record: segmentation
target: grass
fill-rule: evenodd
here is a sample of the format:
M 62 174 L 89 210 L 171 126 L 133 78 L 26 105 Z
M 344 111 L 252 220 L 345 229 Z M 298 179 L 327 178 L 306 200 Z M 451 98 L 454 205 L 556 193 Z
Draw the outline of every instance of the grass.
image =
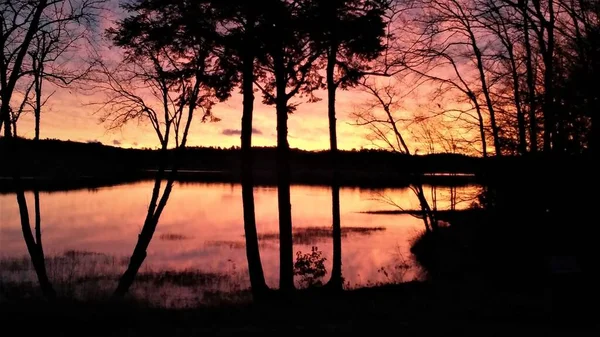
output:
M 166 241 L 178 241 L 191 239 L 193 238 L 182 234 L 172 233 L 164 233 L 159 236 L 160 241 L 161 240 Z
M 315 334 L 346 333 L 364 335 L 391 334 L 430 336 L 447 335 L 471 336 L 544 335 L 552 334 L 573 336 L 592 332 L 594 321 L 578 320 L 554 320 L 551 311 L 551 304 L 542 296 L 515 292 L 511 293 L 487 292 L 480 287 L 463 286 L 459 283 L 442 285 L 424 282 L 412 282 L 406 284 L 381 286 L 334 293 L 329 293 L 323 288 L 299 291 L 290 296 L 283 296 L 275 292 L 262 302 L 224 303 L 218 306 L 201 305 L 192 308 L 176 309 L 166 309 L 141 306 L 136 303 L 76 302 L 68 301 L 51 304 L 34 300 L 13 302 L 0 309 L 5 329 L 28 327 L 26 331 L 43 333 L 47 335 L 78 336 L 182 336 L 251 335 L 256 333 L 279 334 Z
M 302 228 L 295 228 L 293 231 L 293 240 L 294 244 L 299 244 L 310 245 L 325 241 L 326 240 L 331 240 L 333 232 L 331 227 L 306 227 Z M 386 227 L 341 227 L 341 236 L 344 238 L 353 235 L 370 235 L 376 232 L 386 231 Z M 267 233 L 258 234 L 259 240 L 279 240 L 279 232 L 269 232 Z
M 245 287 L 248 283 L 245 270 L 236 270 L 234 266 L 228 273 L 207 272 L 195 269 L 179 270 L 154 270 L 148 267 L 142 267 L 130 291 L 130 299 L 154 307 L 176 308 L 196 306 L 202 304 L 233 300 L 245 301 L 248 297 Z M 129 262 L 128 257 L 118 257 L 100 253 L 85 251 L 67 251 L 62 254 L 46 257 L 46 264 L 48 275 L 59 297 L 82 301 L 86 301 L 108 299 L 116 287 L 118 280 Z M 35 273 L 28 257 L 0 259 L 0 302 L 41 297 Z

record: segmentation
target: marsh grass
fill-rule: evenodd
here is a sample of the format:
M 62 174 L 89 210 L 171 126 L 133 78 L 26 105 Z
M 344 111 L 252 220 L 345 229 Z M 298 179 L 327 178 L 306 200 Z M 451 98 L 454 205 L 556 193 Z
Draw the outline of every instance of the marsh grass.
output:
M 312 245 L 320 242 L 329 241 L 332 239 L 333 232 L 331 227 L 305 227 L 303 228 L 295 228 L 293 231 L 293 240 L 294 244 Z M 342 238 L 355 235 L 369 235 L 386 230 L 386 227 L 341 227 L 341 234 Z M 258 234 L 259 240 L 279 240 L 279 232 L 269 232 L 267 233 Z
M 160 241 L 161 240 L 166 241 L 175 241 L 188 240 L 193 238 L 182 234 L 174 233 L 164 233 L 159 236 Z
M 183 308 L 225 301 L 244 301 L 248 298 L 246 274 L 245 270 L 239 270 L 231 261 L 229 270 L 224 273 L 206 272 L 196 269 L 175 270 L 155 269 L 151 267 L 142 267 L 129 294 L 129 300 L 152 307 Z M 60 255 L 46 257 L 46 265 L 50 279 L 60 298 L 87 301 L 108 300 L 117 285 L 118 280 L 128 263 L 128 258 L 86 251 L 67 251 Z M 38 298 L 42 296 L 38 286 L 37 277 L 28 256 L 15 258 L 0 258 L 0 301 L 29 298 Z
M 245 242 L 241 241 L 216 240 L 211 240 L 213 241 L 205 241 L 204 245 L 206 246 L 204 247 L 225 247 L 231 249 L 244 249 L 245 247 Z

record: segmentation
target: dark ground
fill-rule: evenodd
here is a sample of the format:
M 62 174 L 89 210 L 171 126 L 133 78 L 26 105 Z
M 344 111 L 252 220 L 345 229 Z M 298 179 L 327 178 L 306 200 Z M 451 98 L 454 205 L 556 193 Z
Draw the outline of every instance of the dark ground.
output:
M 424 235 L 413 244 L 413 251 L 417 259 L 428 271 L 428 280 L 394 285 L 384 285 L 335 293 L 323 288 L 300 290 L 290 297 L 274 292 L 258 303 L 224 303 L 191 309 L 168 309 L 152 308 L 140 303 L 79 303 L 67 300 L 50 303 L 40 300 L 21 299 L 2 302 L 0 313 L 5 331 L 19 331 L 50 336 L 225 336 L 261 333 L 285 335 L 340 333 L 361 335 L 444 336 L 598 336 L 597 306 L 598 300 L 597 278 L 583 269 L 567 272 L 554 272 L 548 262 L 549 255 L 542 251 L 523 259 L 522 249 L 531 245 L 518 246 L 518 241 L 507 242 L 496 230 L 493 235 L 483 227 L 489 214 L 480 210 L 442 214 L 444 218 L 454 224 L 433 235 Z M 512 245 L 513 249 L 503 249 L 509 253 L 496 254 L 494 250 L 502 245 Z
M 243 335 L 258 333 L 276 333 L 286 335 L 336 333 L 413 335 L 418 336 L 507 336 L 534 335 L 579 336 L 598 335 L 596 316 L 587 311 L 582 306 L 557 309 L 553 291 L 545 286 L 534 291 L 522 289 L 484 289 L 477 283 L 466 281 L 459 284 L 434 285 L 427 283 L 411 283 L 348 291 L 335 295 L 304 291 L 287 302 L 281 300 L 249 305 L 238 305 L 180 310 L 149 309 L 133 305 L 60 303 L 52 304 L 36 302 L 3 303 L 1 312 L 3 330 L 50 336 L 168 336 Z

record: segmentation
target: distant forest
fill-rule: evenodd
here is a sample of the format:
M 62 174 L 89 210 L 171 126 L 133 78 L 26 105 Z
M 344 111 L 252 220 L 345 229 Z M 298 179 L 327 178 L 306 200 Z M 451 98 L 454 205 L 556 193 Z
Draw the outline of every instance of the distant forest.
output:
M 142 149 L 128 149 L 95 143 L 85 143 L 56 140 L 43 140 L 39 141 L 20 139 L 20 150 L 15 161 L 21 163 L 20 172 L 24 176 L 63 180 L 73 180 L 85 177 L 96 178 L 121 177 L 125 180 L 133 178 L 154 177 L 153 170 L 158 169 L 157 164 L 160 150 Z M 373 185 L 407 184 L 407 178 L 411 172 L 432 173 L 457 173 L 462 176 L 449 179 L 437 179 L 442 184 L 444 181 L 461 184 L 472 182 L 473 178 L 462 177 L 463 174 L 474 174 L 482 169 L 483 159 L 457 154 L 406 155 L 382 150 L 362 150 L 358 151 L 340 151 L 338 159 L 341 168 L 342 180 L 346 185 Z M 171 157 L 178 151 L 179 179 L 200 180 L 215 180 L 239 182 L 241 157 L 239 148 L 188 147 L 180 150 L 170 150 Z M 290 159 L 293 181 L 299 183 L 328 183 L 331 172 L 331 163 L 329 150 L 314 152 L 296 149 L 292 149 Z M 254 147 L 253 152 L 255 158 L 254 173 L 258 182 L 274 183 L 276 171 L 276 147 Z M 16 154 L 6 153 L 5 142 L 0 138 L 0 157 L 10 158 Z M 11 176 L 4 166 L 0 166 L 0 176 Z
M 522 157 L 484 158 L 453 154 L 408 155 L 382 150 L 361 150 L 357 151 L 340 151 L 338 159 L 342 184 L 352 186 L 373 186 L 408 185 L 412 173 L 421 173 L 425 182 L 438 184 L 459 185 L 484 182 L 484 173 L 509 176 L 517 175 L 525 169 L 534 171 L 536 166 L 543 166 L 548 161 L 556 162 L 556 158 L 542 157 Z M 94 143 L 86 143 L 56 140 L 37 141 L 20 139 L 18 158 L 13 158 L 15 154 L 7 153 L 4 140 L 0 138 L 0 157 L 17 159 L 23 176 L 55 180 L 60 184 L 86 178 L 95 180 L 111 179 L 115 182 L 148 178 L 153 178 L 157 165 L 160 150 L 144 149 L 129 149 Z M 179 180 L 240 182 L 241 148 L 188 147 L 182 150 L 171 150 L 170 155 L 175 155 L 175 151 L 182 151 L 177 155 L 181 162 Z M 329 151 L 308 151 L 292 148 L 290 158 L 293 183 L 328 184 L 332 170 Z M 253 152 L 255 159 L 253 171 L 258 183 L 274 184 L 276 175 L 276 147 L 254 147 Z M 585 164 L 586 160 L 577 156 L 568 156 L 567 160 L 575 167 Z M 0 167 L 0 176 L 11 177 L 5 166 Z

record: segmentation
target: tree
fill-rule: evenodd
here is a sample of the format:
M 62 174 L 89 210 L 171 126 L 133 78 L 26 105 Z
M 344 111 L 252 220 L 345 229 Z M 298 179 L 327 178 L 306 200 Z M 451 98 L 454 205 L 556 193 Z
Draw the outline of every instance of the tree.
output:
M 85 78 L 93 68 L 93 63 L 85 59 L 85 47 L 91 34 L 88 24 L 84 25 L 76 24 L 79 18 L 74 18 L 71 10 L 65 9 L 65 5 L 60 7 L 54 7 L 52 17 L 54 22 L 47 25 L 34 36 L 32 47 L 28 54 L 30 58 L 30 71 L 33 87 L 34 101 L 29 103 L 34 113 L 35 121 L 35 139 L 40 140 L 40 121 L 42 108 L 55 92 L 44 95 L 43 88 L 46 81 L 55 86 L 73 88 L 73 83 Z M 43 18 L 42 25 L 50 19 Z
M 521 39 L 519 30 L 514 25 L 518 17 L 518 10 L 504 6 L 499 6 L 497 2 L 489 0 L 475 1 L 481 14 L 474 16 L 476 21 L 483 26 L 483 28 L 490 31 L 499 42 L 498 46 L 491 56 L 497 63 L 495 69 L 488 69 L 492 76 L 490 80 L 504 86 L 513 92 L 507 92 L 502 89 L 491 92 L 499 106 L 498 111 L 502 111 L 507 115 L 512 115 L 512 108 L 516 116 L 517 132 L 517 146 L 518 152 L 522 155 L 527 153 L 527 134 L 525 115 L 522 102 L 521 87 L 520 61 L 517 57 L 515 45 Z M 499 128 L 505 133 L 506 128 Z M 503 109 L 504 106 L 511 107 Z
M 314 22 L 311 26 L 313 31 L 311 36 L 315 41 L 316 52 L 324 51 L 324 61 L 326 65 L 326 77 L 330 147 L 330 156 L 332 172 L 332 208 L 333 230 L 333 266 L 329 285 L 338 289 L 342 289 L 341 256 L 341 238 L 340 205 L 337 159 L 338 153 L 336 123 L 336 92 L 338 88 L 346 88 L 356 86 L 362 74 L 368 70 L 368 63 L 376 58 L 384 50 L 383 41 L 385 34 L 385 24 L 383 17 L 386 10 L 390 5 L 389 1 L 377 0 L 315 0 L 310 4 L 314 7 L 311 9 Z
M 394 152 L 402 154 L 411 155 L 411 151 L 400 129 L 398 111 L 400 107 L 401 89 L 396 87 L 393 79 L 384 84 L 379 83 L 371 78 L 366 78 L 361 83 L 361 88 L 373 98 L 366 102 L 355 111 L 354 116 L 357 125 L 367 127 L 373 132 L 373 139 L 382 142 L 387 145 L 387 149 Z M 424 223 L 427 232 L 434 231 L 438 228 L 438 224 L 435 212 L 435 208 L 431 208 L 426 198 L 421 178 L 422 172 L 415 171 L 411 175 L 411 189 L 417 198 L 421 209 L 420 216 Z
M 11 108 L 15 92 L 24 78 L 35 71 L 27 62 L 26 55 L 37 48 L 36 39 L 41 33 L 57 25 L 70 25 L 70 27 L 82 27 L 87 26 L 95 20 L 102 9 L 102 5 L 106 0 L 82 0 L 76 1 L 54 0 L 27 1 L 23 0 L 1 0 L 0 5 L 0 45 L 2 49 L 2 56 L 0 60 L 0 121 L 0 129 L 4 124 L 4 137 L 9 153 L 19 153 L 16 130 L 18 118 L 23 111 L 25 104 L 28 100 L 32 85 L 27 85 L 17 110 Z M 15 185 L 24 239 L 43 293 L 46 297 L 52 299 L 56 294 L 48 278 L 46 269 L 41 237 L 41 219 L 38 192 L 34 193 L 35 201 L 35 239 L 32 233 L 27 203 L 19 174 L 18 164 L 16 157 L 8 159 L 7 164 L 12 174 Z M 41 93 L 41 87 L 33 88 Z
M 254 83 L 256 79 L 256 69 L 255 65 L 259 48 L 256 33 L 256 27 L 263 9 L 260 8 L 261 2 L 255 3 L 242 0 L 238 1 L 231 1 L 224 4 L 217 1 L 215 6 L 221 6 L 223 25 L 229 29 L 224 41 L 225 47 L 224 57 L 229 57 L 233 67 L 238 70 L 241 76 L 241 89 L 243 97 L 243 108 L 241 126 L 241 151 L 242 155 L 241 168 L 242 196 L 246 251 L 251 288 L 256 300 L 268 290 L 265 280 L 261 260 L 256 226 L 255 209 L 253 190 L 253 162 L 252 141 L 254 98 Z
M 60 0 L 43 0 L 37 1 L 15 0 L 3 0 L 0 4 L 2 18 L 0 36 L 0 44 L 4 54 L 0 60 L 0 118 L 4 125 L 10 125 L 10 104 L 19 81 L 40 71 L 40 62 L 28 64 L 27 55 L 32 54 L 41 55 L 42 49 L 46 48 L 44 62 L 55 61 L 66 51 L 67 46 L 71 46 L 78 38 L 74 39 L 73 32 L 78 36 L 96 23 L 96 19 L 102 11 L 107 0 L 78 0 L 74 1 Z M 64 80 L 67 85 L 69 77 L 56 71 L 53 77 Z M 8 139 L 11 129 L 5 127 L 4 134 Z M 50 76 L 50 72 L 45 70 L 41 76 Z M 38 42 L 42 42 L 47 45 L 42 47 Z M 51 40 L 57 44 L 49 44 Z
M 127 269 L 120 279 L 114 294 L 114 298 L 121 298 L 126 294 L 147 255 L 147 250 L 173 187 L 178 169 L 177 156 L 186 145 L 190 127 L 196 109 L 204 110 L 203 121 L 215 120 L 210 111 L 217 100 L 223 100 L 228 97 L 235 82 L 234 77 L 229 68 L 222 67 L 215 51 L 218 45 L 219 37 L 215 12 L 209 1 L 190 3 L 186 1 L 167 2 L 160 0 L 123 4 L 124 9 L 134 14 L 119 22 L 116 29 L 109 29 L 108 33 L 114 44 L 124 50 L 124 61 L 112 70 L 105 66 L 102 75 L 101 87 L 107 94 L 107 99 L 103 106 L 108 112 L 104 120 L 112 126 L 117 127 L 136 119 L 148 120 L 154 129 L 161 145 L 157 174 L 145 221 Z M 166 173 L 168 152 L 171 140 L 174 140 L 175 157 L 165 187 L 161 194 L 161 183 Z
M 471 55 L 474 61 L 480 83 L 480 87 L 487 107 L 495 152 L 496 156 L 500 156 L 502 152 L 499 135 L 500 131 L 496 121 L 496 117 L 494 103 L 490 94 L 490 89 L 487 77 L 484 56 L 481 48 L 479 44 L 480 28 L 476 25 L 474 11 L 472 7 L 472 1 L 451 0 L 447 1 L 433 0 L 423 0 L 424 14 L 424 18 L 420 19 L 425 25 L 426 34 L 430 34 L 432 38 L 438 39 L 444 41 L 449 47 L 460 49 L 461 54 L 470 49 Z
M 306 2 L 297 0 L 271 0 L 265 2 L 268 6 L 269 10 L 265 12 L 257 29 L 261 44 L 261 56 L 259 70 L 262 76 L 261 81 L 257 84 L 263 93 L 264 103 L 276 106 L 277 124 L 277 175 L 278 197 L 280 244 L 280 290 L 285 291 L 290 291 L 294 289 L 292 227 L 290 192 L 290 171 L 288 133 L 287 125 L 288 114 L 294 111 L 297 104 L 290 101 L 297 95 L 307 95 L 310 101 L 316 101 L 312 94 L 315 89 L 322 87 L 322 79 L 317 70 L 316 62 L 321 55 L 321 51 L 315 49 L 307 29 L 308 25 L 306 18 Z

